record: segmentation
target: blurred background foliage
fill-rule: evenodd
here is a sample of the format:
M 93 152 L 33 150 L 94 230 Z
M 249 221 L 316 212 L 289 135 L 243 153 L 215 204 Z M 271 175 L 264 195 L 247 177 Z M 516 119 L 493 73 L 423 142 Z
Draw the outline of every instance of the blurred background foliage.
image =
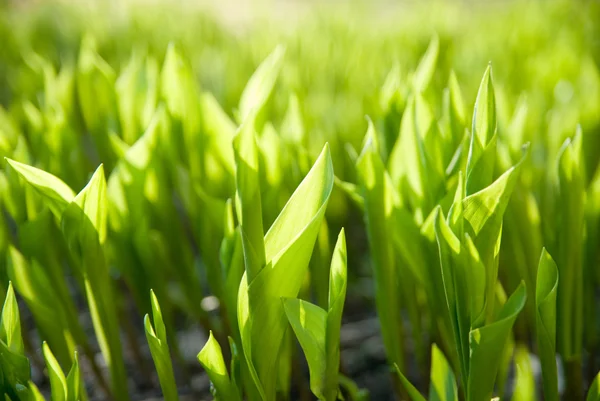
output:
M 566 2 L 385 2 L 290 2 L 286 1 L 226 2 L 210 5 L 186 1 L 168 2 L 8 2 L 4 4 L 0 24 L 0 104 L 9 108 L 26 99 L 35 101 L 42 91 L 43 83 L 30 55 L 34 53 L 50 61 L 55 67 L 74 65 L 84 34 L 95 38 L 98 53 L 118 73 L 127 63 L 132 51 L 151 54 L 161 65 L 168 43 L 176 42 L 190 61 L 202 89 L 212 93 L 226 112 L 231 114 L 248 79 L 256 67 L 278 43 L 287 46 L 285 64 L 268 114 L 275 126 L 285 117 L 290 91 L 298 97 L 311 154 L 315 157 L 325 139 L 332 142 L 337 174 L 341 176 L 339 146 L 348 141 L 358 150 L 366 125 L 365 114 L 375 119 L 386 112 L 380 89 L 392 69 L 402 80 L 414 68 L 435 33 L 440 38 L 440 53 L 430 92 L 435 95 L 445 87 L 450 68 L 457 74 L 467 105 L 473 104 L 479 79 L 489 61 L 494 65 L 494 76 L 499 97 L 499 113 L 509 119 L 521 96 L 527 96 L 527 129 L 533 136 L 552 131 L 548 137 L 558 146 L 578 122 L 589 140 L 597 144 L 600 94 L 600 5 L 595 1 Z M 586 151 L 597 152 L 598 147 L 585 146 Z M 405 99 L 396 99 L 400 110 Z

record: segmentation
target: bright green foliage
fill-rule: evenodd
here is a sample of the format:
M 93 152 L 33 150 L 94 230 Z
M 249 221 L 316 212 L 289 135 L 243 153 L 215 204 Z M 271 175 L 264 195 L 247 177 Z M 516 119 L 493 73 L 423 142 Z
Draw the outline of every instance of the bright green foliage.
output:
M 146 336 L 158 375 L 161 386 L 165 399 L 176 401 L 178 398 L 178 392 L 172 365 L 167 338 L 166 330 L 159 303 L 153 291 L 150 293 L 152 308 L 152 323 L 147 313 L 144 318 L 144 324 Z
M 43 353 L 47 368 L 52 392 L 51 401 L 75 401 L 88 398 L 81 394 L 80 396 L 80 391 L 82 391 L 81 373 L 79 367 L 76 351 L 73 360 L 73 365 L 66 376 L 63 371 L 48 345 L 44 342 L 43 347 Z
M 515 388 L 511 400 L 514 401 L 526 401 L 535 400 L 535 380 L 529 355 L 527 349 L 523 347 L 518 347 L 515 354 L 516 376 Z
M 67 291 L 62 280 L 56 280 L 56 276 L 45 269 L 35 260 L 28 261 L 18 250 L 11 246 L 9 252 L 8 275 L 14 283 L 15 287 L 35 317 L 38 328 L 43 338 L 57 350 L 58 359 L 62 365 L 71 364 L 75 348 L 75 335 L 80 342 L 84 336 L 83 331 L 77 321 L 74 311 L 74 304 L 65 298 Z M 61 305 L 60 309 L 52 306 L 53 305 Z M 54 268 L 53 264 L 46 266 Z M 41 229 L 40 224 L 35 227 Z M 55 329 L 61 327 L 62 331 Z
M 41 172 L 37 169 L 9 160 L 10 165 L 14 167 L 22 178 L 38 192 L 44 200 L 49 199 L 50 204 L 55 205 L 53 211 L 61 221 L 61 229 L 75 263 L 82 275 L 84 288 L 100 347 L 110 369 L 114 392 L 118 399 L 128 399 L 124 365 L 118 331 L 116 308 L 109 279 L 103 248 L 103 244 L 106 238 L 106 183 L 103 167 L 100 166 L 86 187 L 76 196 L 69 198 L 73 193 L 66 190 L 64 183 L 54 176 Z
M 231 380 L 223 358 L 221 348 L 211 332 L 207 342 L 197 356 L 198 360 L 207 373 L 214 388 L 213 393 L 215 400 L 231 400 L 233 401 L 240 400 L 240 393 L 236 386 L 236 383 Z
M 259 246 L 264 243 L 266 265 L 258 266 L 256 255 L 247 256 L 248 251 L 254 252 L 257 247 L 244 247 L 246 271 L 241 281 L 238 298 L 238 320 L 244 354 L 253 379 L 263 400 L 273 400 L 275 396 L 276 369 L 278 358 L 278 351 L 282 343 L 287 323 L 281 298 L 286 297 L 295 297 L 300 289 L 301 280 L 307 272 L 311 252 L 316 240 L 333 185 L 333 168 L 327 144 L 311 170 L 296 190 L 265 236 L 263 242 L 254 238 L 248 239 Z M 244 163 L 237 168 L 245 168 Z M 256 213 L 253 209 L 246 211 Z M 242 222 L 242 236 L 244 231 Z
M 391 180 L 385 170 L 377 149 L 379 148 L 375 131 L 372 125 L 364 140 L 365 145 L 357 161 L 359 180 L 363 194 L 365 213 L 367 217 L 367 229 L 374 264 L 373 268 L 376 290 L 376 304 L 382 328 L 382 335 L 389 361 L 402 367 L 404 358 L 401 344 L 402 332 L 402 321 L 398 319 L 400 304 L 400 294 L 398 290 L 399 270 L 396 265 L 392 243 L 385 238 L 396 222 L 394 218 L 395 207 L 399 200 L 393 188 Z
M 2 312 L 0 319 L 0 389 L 4 397 L 15 398 L 20 388 L 26 388 L 30 380 L 30 366 L 29 361 L 24 354 L 24 349 L 23 340 L 21 336 L 21 327 L 20 316 L 17 303 L 12 285 L 9 283 L 8 289 Z
M 541 362 L 544 393 L 545 399 L 549 401 L 558 400 L 558 384 L 557 367 L 555 358 L 556 350 L 556 306 L 557 292 L 559 280 L 558 271 L 555 262 L 545 249 L 543 249 L 538 268 L 536 292 L 536 327 L 537 341 Z
M 431 4 L 296 5 L 255 7 L 232 14 L 225 5 L 207 13 L 190 6 L 136 5 L 22 4 L 0 2 L 0 156 L 7 161 L 0 167 L 0 299 L 4 304 L 0 330 L 0 397 L 9 400 L 84 400 L 84 389 L 94 382 L 93 395 L 121 401 L 137 394 L 131 384 L 160 382 L 165 399 L 176 400 L 195 369 L 182 352 L 180 331 L 193 324 L 208 340 L 197 359 L 210 379 L 215 400 L 286 401 L 312 393 L 321 400 L 366 400 L 369 393 L 339 371 L 353 371 L 340 342 L 345 338 L 342 321 L 376 310 L 388 366 L 396 369 L 391 391 L 421 401 L 428 385 L 428 400 L 461 401 L 564 399 L 578 401 L 598 399 L 597 356 L 600 352 L 598 246 L 600 239 L 600 72 L 597 55 L 598 3 L 555 1 L 476 6 L 455 2 Z M 39 390 L 33 382 L 30 365 L 47 376 Z M 540 360 L 541 377 L 535 376 L 534 360 Z M 331 234 L 342 229 L 336 245 Z M 143 329 L 147 340 L 138 344 Z
M 253 114 L 258 114 L 264 106 L 268 99 L 274 87 L 275 83 L 283 64 L 283 60 L 286 48 L 279 46 L 264 60 L 249 80 L 240 97 L 238 112 L 238 122 L 244 122 Z
M 449 364 L 441 350 L 433 343 L 431 357 L 431 362 L 430 383 L 428 401 L 458 401 L 458 391 L 455 377 Z M 395 368 L 402 384 L 412 401 L 425 401 L 425 399 L 403 374 L 396 364 Z
M 298 340 L 304 351 L 309 366 L 311 379 L 311 389 L 318 399 L 326 401 L 336 401 L 338 394 L 338 375 L 340 355 L 339 342 L 342 313 L 345 299 L 347 282 L 347 263 L 346 240 L 343 229 L 339 235 L 334 251 L 330 270 L 328 306 L 326 310 L 301 299 L 283 299 L 285 312 L 292 328 Z

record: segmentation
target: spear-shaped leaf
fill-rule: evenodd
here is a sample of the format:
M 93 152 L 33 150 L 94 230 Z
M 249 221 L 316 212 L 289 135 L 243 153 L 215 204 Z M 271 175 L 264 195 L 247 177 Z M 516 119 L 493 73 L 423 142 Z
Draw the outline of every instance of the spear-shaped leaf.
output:
M 548 401 L 558 401 L 558 378 L 556 360 L 556 303 L 558 284 L 559 280 L 557 267 L 553 259 L 547 251 L 543 248 L 538 267 L 536 289 L 536 329 L 537 341 L 541 363 L 543 388 L 544 392 L 544 399 Z
M 231 380 L 224 361 L 220 345 L 214 337 L 211 331 L 207 342 L 197 356 L 198 360 L 207 373 L 215 390 L 214 392 L 215 400 L 220 401 L 233 401 L 240 400 L 239 392 Z
M 154 363 L 157 371 L 163 395 L 166 400 L 173 401 L 178 400 L 178 393 L 171 360 L 169 349 L 167 341 L 166 328 L 162 317 L 162 313 L 157 299 L 152 289 L 150 293 L 152 309 L 152 316 L 153 326 L 147 313 L 144 318 L 144 324 L 146 336 Z
M 44 171 L 28 165 L 6 158 L 7 163 L 30 185 L 46 200 L 48 206 L 58 219 L 70 202 L 75 198 L 75 194 L 71 188 L 61 180 L 53 175 Z
M 287 325 L 285 314 L 281 298 L 296 298 L 302 281 L 307 272 L 309 260 L 318 234 L 333 185 L 333 168 L 328 145 L 326 145 L 313 167 L 294 193 L 264 237 L 266 265 L 251 281 L 248 267 L 240 285 L 238 303 L 238 318 L 244 354 L 254 381 L 264 401 L 274 400 L 278 357 Z M 255 209 L 247 211 L 251 213 L 256 213 Z
M 283 64 L 285 52 L 285 48 L 280 45 L 260 64 L 248 82 L 240 98 L 238 110 L 238 121 L 242 122 L 246 120 L 248 116 L 252 113 L 258 114 L 267 101 L 273 89 L 278 76 Z

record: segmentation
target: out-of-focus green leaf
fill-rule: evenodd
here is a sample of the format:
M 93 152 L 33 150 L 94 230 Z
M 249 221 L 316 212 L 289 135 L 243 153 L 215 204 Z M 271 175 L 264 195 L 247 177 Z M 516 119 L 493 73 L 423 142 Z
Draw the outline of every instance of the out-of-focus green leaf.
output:
M 69 306 L 63 302 L 64 298 L 54 290 L 61 290 L 65 282 L 57 284 L 48 273 L 50 266 L 43 267 L 35 260 L 28 261 L 16 248 L 10 246 L 8 252 L 8 274 L 17 290 L 26 303 L 34 317 L 41 337 L 53 345 L 60 351 L 57 355 L 61 363 L 65 364 L 71 361 L 75 345 L 72 330 L 73 320 L 68 315 L 73 309 L 73 305 Z M 63 330 L 55 330 L 58 325 Z
M 83 385 L 80 368 L 79 369 L 78 355 L 76 350 L 74 353 L 73 364 L 66 378 L 67 397 L 67 401 L 78 401 L 81 399 L 87 399 Z
M 585 202 L 584 173 L 582 169 L 582 134 L 579 129 L 573 140 L 567 139 L 559 152 L 558 161 L 558 200 L 557 251 L 553 252 L 559 272 L 560 279 L 558 284 L 557 301 L 557 314 L 558 318 L 557 331 L 557 346 L 562 357 L 568 360 L 581 358 L 583 339 L 583 267 L 582 269 Z M 574 385 L 580 387 L 581 383 Z
M 426 52 L 421 59 L 413 77 L 413 87 L 416 92 L 424 92 L 428 87 L 434 74 L 439 51 L 439 38 L 435 35 L 431 41 Z
M 266 263 L 264 233 L 262 221 L 262 211 L 260 191 L 258 150 L 254 132 L 254 119 L 250 118 L 242 124 L 234 140 L 234 150 L 236 162 L 236 208 L 241 228 L 242 242 L 244 249 L 245 268 L 250 282 L 259 273 Z
M 204 145 L 200 134 L 201 124 L 200 95 L 197 81 L 191 66 L 177 47 L 171 43 L 168 47 L 160 76 L 160 97 L 165 103 L 167 112 L 172 119 L 171 129 L 172 133 L 170 146 L 175 150 L 173 157 L 178 157 L 181 162 L 189 168 L 189 173 L 193 179 L 198 178 L 202 172 L 202 155 L 201 150 Z
M 586 401 L 596 401 L 600 400 L 600 373 L 598 373 L 594 379 L 588 391 Z
M 29 361 L 23 354 L 23 341 L 21 334 L 20 317 L 18 307 L 13 288 L 11 283 L 9 283 L 0 323 L 0 383 L 7 390 L 15 391 L 18 386 L 25 386 L 31 378 L 30 366 Z
M 433 343 L 432 347 L 430 383 L 428 401 L 458 401 L 458 391 L 454 374 L 451 368 L 441 350 Z
M 366 138 L 364 147 L 357 161 L 357 171 L 362 194 L 363 193 L 365 213 L 375 281 L 375 298 L 387 357 L 390 362 L 403 366 L 404 357 L 401 342 L 402 334 L 401 319 L 398 319 L 400 306 L 400 297 L 398 285 L 399 274 L 392 242 L 389 235 L 396 223 L 394 216 L 395 209 L 399 202 L 398 196 L 394 189 L 392 182 L 384 167 L 383 163 L 376 147 L 375 139 Z
M 249 80 L 240 98 L 237 117 L 239 122 L 244 122 L 253 113 L 258 114 L 266 103 L 273 89 L 278 76 L 283 64 L 285 52 L 285 47 L 279 45 L 259 66 Z
M 95 42 L 90 36 L 86 36 L 82 41 L 77 68 L 76 81 L 78 99 L 85 125 L 92 137 L 101 162 L 106 163 L 110 172 L 116 161 L 115 155 L 107 135 L 109 131 L 118 131 L 117 106 L 115 88 L 116 74 L 110 65 L 97 54 Z
M 536 399 L 535 386 L 535 379 L 528 351 L 523 347 L 518 347 L 515 354 L 516 377 L 515 388 L 511 400 L 514 401 L 533 401 Z
M 201 99 L 202 121 L 206 143 L 206 149 L 204 157 L 204 163 L 205 187 L 209 190 L 212 195 L 219 195 L 229 196 L 233 191 L 235 172 L 235 162 L 233 149 L 231 143 L 236 131 L 236 126 L 230 118 L 223 110 L 213 95 L 207 92 L 202 94 Z
M 75 198 L 75 194 L 72 189 L 61 180 L 53 175 L 36 168 L 10 159 L 6 159 L 8 164 L 29 184 L 46 199 L 48 206 L 59 219 L 62 213 L 71 201 Z
M 12 352 L 16 354 L 24 354 L 24 349 L 23 340 L 21 334 L 21 324 L 18 306 L 14 292 L 12 282 L 8 288 L 4 305 L 2 311 L 2 318 L 0 324 L 0 337 L 6 344 L 10 350 Z

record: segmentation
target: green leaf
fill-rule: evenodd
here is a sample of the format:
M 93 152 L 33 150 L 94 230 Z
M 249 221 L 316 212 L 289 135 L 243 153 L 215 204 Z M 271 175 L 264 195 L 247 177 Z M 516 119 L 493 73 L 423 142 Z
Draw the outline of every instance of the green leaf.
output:
M 567 139 L 559 152 L 558 161 L 558 198 L 556 222 L 557 240 L 556 251 L 552 250 L 559 270 L 560 280 L 558 285 L 557 300 L 557 307 L 558 325 L 557 344 L 559 352 L 564 359 L 581 358 L 583 342 L 583 289 L 584 285 L 583 272 L 583 242 L 585 226 L 585 205 L 586 199 L 584 170 L 583 172 L 582 134 L 579 129 L 572 140 Z M 578 383 L 574 386 L 580 387 L 582 383 Z
M 542 371 L 542 380 L 545 400 L 550 401 L 558 401 L 558 378 L 556 360 L 556 306 L 557 292 L 559 279 L 557 266 L 548 252 L 543 248 L 537 271 L 536 293 L 535 297 L 536 301 L 536 331 L 538 348 Z
M 75 198 L 75 194 L 71 188 L 61 180 L 53 175 L 44 171 L 10 159 L 6 158 L 7 163 L 16 171 L 23 180 L 33 187 L 46 201 L 48 206 L 54 214 L 59 218 L 70 202 Z
M 189 168 L 189 173 L 193 179 L 199 178 L 202 168 L 202 155 L 200 150 L 204 148 L 201 136 L 201 124 L 200 93 L 194 71 L 190 64 L 175 45 L 171 43 L 168 47 L 160 76 L 160 97 L 165 103 L 167 112 L 172 119 L 171 131 L 172 135 L 171 140 L 167 145 L 174 149 L 174 154 Z
M 221 401 L 240 400 L 239 393 L 230 380 L 229 374 L 225 365 L 220 345 L 214 337 L 211 331 L 207 342 L 197 356 L 198 360 L 208 375 L 216 391 L 215 398 Z
M 600 373 L 598 373 L 595 377 L 589 389 L 587 394 L 586 401 L 600 401 Z
M 429 103 L 422 95 L 417 94 L 410 99 L 401 121 L 399 137 L 391 151 L 388 161 L 389 174 L 395 186 L 400 192 L 408 205 L 413 209 L 418 211 L 419 219 L 424 218 L 432 209 L 442 193 L 444 174 L 440 151 L 440 146 L 437 142 L 439 137 L 437 123 Z
M 359 182 L 364 201 L 365 219 L 373 264 L 373 270 L 375 281 L 375 301 L 382 330 L 382 334 L 388 360 L 403 367 L 403 351 L 400 340 L 402 336 L 401 320 L 397 318 L 400 314 L 400 293 L 398 289 L 399 274 L 392 240 L 389 233 L 393 233 L 397 223 L 395 219 L 395 210 L 400 201 L 389 176 L 385 170 L 383 163 L 373 141 L 369 139 L 366 143 L 357 161 L 357 170 Z
M 266 103 L 273 89 L 278 76 L 283 64 L 285 52 L 285 48 L 280 45 L 261 63 L 247 83 L 240 97 L 238 113 L 238 121 L 243 122 L 253 113 L 258 114 Z
M 455 377 L 453 372 L 441 350 L 434 344 L 432 345 L 431 368 L 431 375 L 428 401 L 458 401 L 458 392 Z
M 338 386 L 338 382 L 340 358 L 340 338 L 343 310 L 346 296 L 347 280 L 347 256 L 345 232 L 343 228 L 339 234 L 334 250 L 330 268 L 329 289 L 326 335 L 325 345 L 327 370 L 325 382 L 325 396 L 326 400 L 336 400 L 339 391 Z
M 399 368 L 397 364 L 394 363 L 394 368 L 400 380 L 400 382 L 406 391 L 411 400 L 412 401 L 427 401 L 416 388 L 410 382 L 402 373 Z
M 300 103 L 296 94 L 292 93 L 290 96 L 288 104 L 288 108 L 284 117 L 281 128 L 281 135 L 283 139 L 297 146 L 302 146 L 305 141 L 305 129 L 303 124 L 301 111 L 300 107 Z
M 442 214 L 441 207 L 437 206 L 435 220 L 435 234 L 439 250 L 440 264 L 446 302 L 454 335 L 454 344 L 459 360 L 461 379 L 464 383 L 468 380 L 469 365 L 468 336 L 471 320 L 470 298 L 474 295 L 469 290 L 469 286 L 465 276 L 465 258 L 461 258 L 461 242 L 452 231 Z
M 245 274 L 240 285 L 238 301 L 238 321 L 240 329 L 244 354 L 254 380 L 263 399 L 269 401 L 274 400 L 276 379 L 275 371 L 282 342 L 288 324 L 281 298 L 295 298 L 299 292 L 301 283 L 307 272 L 310 258 L 333 186 L 334 176 L 332 163 L 328 145 L 326 145 L 310 171 L 289 200 L 265 236 L 264 241 L 267 264 L 252 280 Z
M 474 108 L 472 124 L 471 138 L 467 163 L 466 177 L 467 179 L 467 194 L 473 193 L 488 185 L 492 178 L 496 152 L 496 107 L 493 83 L 491 73 L 491 65 L 489 65 L 485 72 L 480 85 Z
M 102 162 L 107 164 L 110 172 L 116 159 L 107 134 L 110 131 L 119 131 L 118 124 L 115 84 L 116 76 L 110 65 L 97 54 L 95 43 L 91 37 L 86 36 L 82 41 L 77 68 L 76 81 L 77 93 L 82 116 L 86 127 L 92 136 L 97 151 Z
M 34 318 L 41 337 L 58 350 L 57 354 L 60 362 L 64 364 L 71 362 L 72 354 L 75 345 L 73 340 L 72 331 L 73 323 L 77 324 L 76 316 L 71 314 L 74 309 L 74 304 L 68 305 L 64 302 L 65 298 L 70 301 L 70 298 L 58 293 L 61 289 L 68 292 L 63 281 L 58 283 L 50 277 L 49 271 L 53 268 L 49 265 L 43 267 L 35 260 L 28 261 L 15 247 L 9 245 L 7 272 L 15 287 L 31 312 Z M 48 231 L 41 230 L 42 235 L 50 235 Z M 40 225 L 31 227 L 39 230 Z M 59 326 L 63 330 L 56 330 Z M 62 270 L 60 278 L 62 281 Z
M 68 225 L 73 224 L 79 228 L 80 235 L 84 236 L 89 235 L 96 236 L 100 244 L 104 244 L 107 230 L 106 225 L 107 208 L 106 207 L 106 182 L 103 165 L 100 165 L 86 186 L 72 201 L 68 206 L 63 214 L 63 229 L 69 230 Z
M 128 401 L 127 383 L 119 333 L 117 309 L 110 280 L 109 272 L 103 249 L 103 244 L 106 237 L 106 183 L 102 164 L 96 171 L 86 186 L 69 205 L 63 214 L 62 221 L 62 230 L 72 255 L 82 272 L 84 279 L 85 292 L 95 331 L 101 351 L 106 361 L 110 371 L 114 395 L 119 401 Z
M 87 397 L 80 397 L 80 393 L 85 395 L 85 391 L 81 379 L 81 372 L 79 367 L 78 356 L 77 351 L 74 352 L 73 364 L 66 378 L 67 390 L 67 401 L 79 401 L 80 399 L 86 399 Z
M 9 285 L 2 311 L 2 317 L 0 323 L 0 383 L 9 388 L 15 389 L 17 385 L 25 385 L 31 378 L 29 360 L 23 354 L 23 341 L 21 335 L 20 318 L 17 304 L 11 282 Z
M 2 311 L 0 326 L 0 339 L 5 342 L 11 352 L 22 355 L 24 352 L 24 347 L 21 332 L 21 326 L 19 310 L 12 283 L 9 283 L 8 289 Z
M 231 145 L 233 139 L 236 131 L 236 126 L 230 118 L 223 110 L 212 94 L 205 92 L 201 97 L 202 122 L 206 139 L 206 147 L 204 164 L 205 184 L 210 191 L 215 194 L 227 196 L 232 193 L 233 189 L 235 173 L 235 161 L 233 149 Z
M 249 118 L 241 126 L 233 142 L 236 165 L 236 207 L 241 229 L 246 272 L 251 282 L 264 266 L 266 261 L 260 190 L 258 149 L 255 138 L 254 129 L 254 118 Z
M 463 201 L 463 214 L 465 221 L 465 229 L 472 238 L 486 269 L 487 289 L 488 310 L 491 310 L 497 277 L 498 258 L 504 213 L 519 177 L 524 161 L 528 156 L 528 150 L 518 163 L 507 171 L 489 186 L 474 194 L 467 196 Z
M 157 105 L 158 97 L 159 66 L 157 62 L 154 58 L 148 57 L 134 49 L 129 61 L 119 76 L 115 84 L 116 95 L 122 132 L 123 141 L 130 145 L 134 143 L 143 132 L 151 118 Z
M 286 315 L 303 350 L 310 370 L 310 386 L 311 390 L 319 400 L 325 400 L 324 390 L 325 388 L 325 378 L 327 370 L 326 343 L 327 312 L 319 307 L 303 300 L 295 299 L 284 299 L 283 302 Z
M 501 224 L 502 216 L 505 210 L 513 190 L 524 159 L 521 159 L 521 162 L 507 171 L 492 184 L 486 188 L 472 195 L 468 196 L 463 200 L 464 218 L 469 223 L 471 231 L 477 236 L 481 233 L 487 224 L 496 228 Z
M 178 393 L 171 360 L 166 333 L 166 328 L 162 317 L 162 313 L 157 299 L 152 289 L 150 292 L 152 308 L 152 318 L 154 325 L 151 324 L 148 314 L 145 315 L 144 324 L 147 341 L 149 345 L 152 357 L 158 374 L 159 380 L 164 398 L 170 400 L 178 401 Z
M 451 71 L 448 84 L 449 90 L 449 123 L 452 135 L 454 139 L 454 145 L 458 145 L 463 137 L 465 131 L 466 111 L 459 83 L 455 73 Z
M 467 401 L 473 401 L 490 400 L 494 387 L 494 383 L 499 367 L 503 351 L 515 320 L 525 305 L 526 297 L 526 289 L 523 281 L 505 304 L 500 312 L 497 320 L 491 324 L 470 331 L 469 336 L 470 358 L 470 366 L 467 391 Z
M 536 399 L 535 386 L 535 379 L 528 351 L 525 347 L 518 347 L 515 353 L 516 377 L 514 390 L 511 401 L 532 401 Z
M 66 401 L 68 392 L 66 378 L 58 362 L 55 358 L 46 342 L 43 342 L 43 353 L 47 368 L 52 392 L 51 393 L 51 401 Z
M 416 92 L 424 92 L 428 87 L 434 74 L 439 51 L 439 39 L 436 34 L 432 39 L 427 50 L 421 59 L 413 77 L 413 87 Z
M 490 63 L 486 69 L 480 84 L 474 108 L 472 130 L 473 138 L 477 140 L 482 147 L 486 146 L 495 134 L 496 128 L 496 106 L 493 82 L 492 77 L 492 68 Z

